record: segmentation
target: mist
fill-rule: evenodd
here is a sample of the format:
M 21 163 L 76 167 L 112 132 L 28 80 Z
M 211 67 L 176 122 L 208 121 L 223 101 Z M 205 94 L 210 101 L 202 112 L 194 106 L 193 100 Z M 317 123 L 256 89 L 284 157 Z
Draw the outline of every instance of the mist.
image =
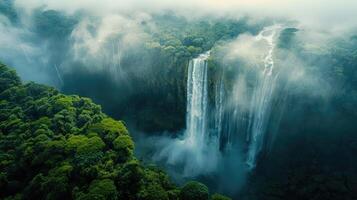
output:
M 3 60 L 15 60 L 7 57 L 18 55 L 19 59 L 37 69 L 33 74 L 28 71 L 19 72 L 22 74 L 26 73 L 25 79 L 38 81 L 60 87 L 60 81 L 51 80 L 55 70 L 48 66 L 54 64 L 52 60 L 60 53 L 55 53 L 56 47 L 48 51 L 53 40 L 41 38 L 34 22 L 36 13 L 40 11 L 53 10 L 59 11 L 64 18 L 72 19 L 77 21 L 73 27 L 68 27 L 71 34 L 64 34 L 62 39 L 69 45 L 60 51 L 66 51 L 64 57 L 70 57 L 74 62 L 86 60 L 85 66 L 92 65 L 89 69 L 102 68 L 109 64 L 103 64 L 103 59 L 119 60 L 120 55 L 137 48 L 150 36 L 146 35 L 140 23 L 146 21 L 153 30 L 155 25 L 149 23 L 152 16 L 171 12 L 188 20 L 199 20 L 203 18 L 226 18 L 237 19 L 249 16 L 249 23 L 256 24 L 266 19 L 277 22 L 282 20 L 294 22 L 296 26 L 303 30 L 308 34 L 316 34 L 315 38 L 328 37 L 344 34 L 356 29 L 353 19 L 357 17 L 354 9 L 357 5 L 353 0 L 335 1 L 283 1 L 272 0 L 268 1 L 224 1 L 220 2 L 208 0 L 204 1 L 185 1 L 175 2 L 155 0 L 151 1 L 136 0 L 132 1 L 115 1 L 107 0 L 99 4 L 95 1 L 78 1 L 74 2 L 60 1 L 31 0 L 29 1 L 18 0 L 10 1 L 16 14 L 17 23 L 12 23 L 3 15 L 1 22 L 3 35 L 1 44 Z M 73 68 L 73 63 L 64 67 L 65 72 Z M 99 53 L 102 55 L 93 57 L 93 53 Z M 24 51 L 34 55 L 24 55 Z M 13 64 L 13 66 L 21 66 L 24 64 Z M 95 60 L 85 59 L 89 57 Z M 56 63 L 59 67 L 62 63 Z M 108 50 L 113 48 L 117 50 Z M 10 49 L 12 53 L 8 53 Z
M 86 0 L 69 1 L 33 0 L 7 0 L 0 4 L 0 61 L 15 68 L 23 80 L 48 84 L 67 94 L 75 94 L 92 98 L 108 115 L 125 121 L 129 127 L 136 143 L 136 154 L 147 164 L 154 163 L 166 170 L 175 181 L 179 184 L 191 179 L 203 181 L 214 191 L 224 192 L 236 199 L 241 196 L 250 199 L 250 190 L 263 191 L 262 185 L 269 182 L 282 183 L 295 171 L 290 169 L 305 170 L 297 167 L 309 165 L 313 160 L 323 174 L 331 173 L 326 168 L 339 171 L 343 165 L 354 166 L 354 162 L 346 159 L 335 164 L 330 163 L 330 158 L 353 151 L 334 147 L 336 154 L 330 153 L 316 141 L 323 141 L 331 145 L 336 141 L 354 141 L 355 99 L 355 49 L 357 29 L 357 2 L 353 0 L 330 0 L 304 1 L 262 0 L 245 1 L 183 0 L 178 2 L 161 0 L 104 1 Z M 299 149 L 305 149 L 304 153 L 300 158 Z M 295 156 L 301 160 L 288 159 Z

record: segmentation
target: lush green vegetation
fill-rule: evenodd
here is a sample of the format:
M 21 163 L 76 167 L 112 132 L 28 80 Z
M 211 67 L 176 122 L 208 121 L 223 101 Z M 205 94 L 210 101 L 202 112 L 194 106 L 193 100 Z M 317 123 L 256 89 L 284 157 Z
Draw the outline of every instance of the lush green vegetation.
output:
M 22 84 L 15 72 L 1 64 L 0 71 L 0 199 L 138 199 L 142 200 L 179 199 L 207 200 L 210 195 L 206 186 L 196 182 L 190 182 L 182 188 L 175 187 L 163 171 L 151 166 L 145 167 L 133 156 L 134 144 L 123 122 L 116 121 L 101 112 L 101 108 L 93 103 L 90 99 L 64 95 L 52 88 L 32 83 Z M 173 132 L 184 129 L 186 106 L 186 72 L 189 60 L 201 53 L 210 50 L 209 75 L 210 102 L 214 101 L 214 87 L 224 67 L 224 81 L 227 92 L 233 91 L 234 84 L 240 74 L 246 74 L 248 90 L 256 84 L 254 73 L 240 65 L 240 60 L 222 61 L 224 52 L 219 49 L 244 32 L 257 33 L 263 25 L 248 25 L 246 19 L 236 20 L 212 18 L 189 20 L 171 13 L 161 14 L 140 22 L 137 29 L 146 36 L 136 48 L 123 48 L 120 66 L 125 73 L 124 79 L 118 81 L 111 75 L 112 58 L 96 63 L 76 61 L 70 52 L 72 47 L 71 34 L 82 17 L 81 13 L 69 16 L 59 11 L 36 9 L 29 20 L 32 24 L 30 29 L 31 37 L 25 38 L 37 47 L 45 44 L 48 57 L 48 75 L 56 80 L 58 74 L 52 66 L 65 65 L 70 72 L 63 74 L 61 88 L 64 93 L 88 96 L 102 105 L 105 113 L 116 118 L 124 119 L 139 130 L 147 133 L 167 131 Z M 247 200 L 263 200 L 357 199 L 356 145 L 357 93 L 357 36 L 347 37 L 333 43 L 315 47 L 295 37 L 300 34 L 296 28 L 286 28 L 280 34 L 276 56 L 284 58 L 291 53 L 307 64 L 305 74 L 314 78 L 316 85 L 321 81 L 327 84 L 320 87 L 312 87 L 305 81 L 300 82 L 287 91 L 286 107 L 282 117 L 274 146 L 261 158 L 257 169 L 248 177 L 247 185 L 234 196 Z M 2 0 L 0 4 L 1 19 L 15 24 L 19 18 L 12 0 Z M 120 43 L 123 36 L 119 33 L 109 38 L 102 50 L 111 55 L 112 43 Z M 213 178 L 209 187 L 222 188 L 221 182 Z M 209 197 L 214 200 L 228 200 L 225 196 L 213 194 Z M 97 29 L 94 25 L 90 31 L 94 36 Z M 274 112 L 280 112 L 278 108 L 274 107 Z M 325 97 L 318 96 L 325 91 Z
M 0 192 L 0 198 L 5 199 L 87 199 L 111 199 L 170 200 L 206 200 L 210 198 L 207 187 L 197 182 L 190 182 L 181 189 L 171 183 L 166 173 L 152 166 L 144 167 L 133 155 L 134 144 L 123 122 L 114 120 L 101 112 L 101 107 L 95 104 L 89 99 L 73 95 L 71 96 L 63 95 L 53 88 L 33 83 L 22 84 L 15 71 L 0 63 Z M 213 195 L 211 199 L 217 199 L 217 195 Z
M 188 183 L 182 188 L 182 191 L 180 195 L 180 199 L 183 200 L 189 200 L 193 199 L 198 200 L 203 200 L 208 199 L 209 194 L 207 186 L 203 185 L 202 183 L 194 182 L 193 181 Z
M 232 39 L 241 33 L 248 31 L 255 32 L 259 30 L 258 26 L 252 26 L 247 24 L 246 19 L 234 20 L 219 18 L 221 19 L 211 19 L 205 20 L 189 21 L 185 18 L 176 16 L 169 13 L 164 15 L 155 16 L 153 21 L 155 29 L 145 23 L 143 24 L 148 26 L 144 28 L 151 36 L 151 40 L 146 43 L 146 48 L 158 50 L 165 56 L 173 57 L 176 59 L 182 59 L 195 57 L 199 54 L 212 49 L 213 46 L 218 42 Z

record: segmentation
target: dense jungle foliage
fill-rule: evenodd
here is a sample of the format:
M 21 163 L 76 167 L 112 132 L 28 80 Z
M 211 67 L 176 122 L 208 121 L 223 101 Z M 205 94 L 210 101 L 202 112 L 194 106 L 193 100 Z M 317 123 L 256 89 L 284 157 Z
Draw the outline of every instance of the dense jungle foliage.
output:
M 190 19 L 165 11 L 148 16 L 124 15 L 117 19 L 130 25 L 114 33 L 101 43 L 93 43 L 100 47 L 95 55 L 80 54 L 82 59 L 76 59 L 73 47 L 77 46 L 75 34 L 84 22 L 89 21 L 80 36 L 89 35 L 92 42 L 98 38 L 103 18 L 87 17 L 86 13 L 78 12 L 73 14 L 41 7 L 33 10 L 26 20 L 22 20 L 22 11 L 16 10 L 12 0 L 0 0 L 0 22 L 15 30 L 25 47 L 34 47 L 36 55 L 24 66 L 31 70 L 21 76 L 26 78 L 34 73 L 38 64 L 43 64 L 40 68 L 63 94 L 50 87 L 33 83 L 22 83 L 14 71 L 0 64 L 0 199 L 119 199 L 158 200 L 162 199 L 177 200 L 225 200 L 229 198 L 216 194 L 210 194 L 206 186 L 197 182 L 189 182 L 181 188 L 174 185 L 163 171 L 151 165 L 146 166 L 133 155 L 134 144 L 126 127 L 149 136 L 167 133 L 172 137 L 180 135 L 185 128 L 186 109 L 187 69 L 190 60 L 203 52 L 212 51 L 208 63 L 209 107 L 214 111 L 215 88 L 220 78 L 224 80 L 224 91 L 228 95 L 235 95 L 235 85 L 240 80 L 246 80 L 246 93 L 253 91 L 258 81 L 251 64 L 242 63 L 245 58 L 226 60 L 226 54 L 235 49 L 228 44 L 235 42 L 241 34 L 256 36 L 264 27 L 272 25 L 272 20 L 251 22 L 249 18 L 231 19 L 227 17 L 213 17 Z M 257 167 L 239 180 L 245 183 L 242 189 L 238 187 L 226 168 L 217 173 L 228 173 L 228 182 L 219 180 L 218 175 L 213 173 L 197 178 L 214 190 L 219 190 L 232 185 L 235 190 L 224 193 L 241 200 L 357 200 L 357 69 L 357 36 L 348 33 L 325 40 L 326 32 L 311 36 L 313 30 L 292 28 L 297 23 L 292 23 L 291 27 L 287 25 L 280 33 L 274 54 L 274 60 L 277 68 L 284 68 L 277 88 L 279 92 L 273 98 L 272 113 L 279 113 L 270 118 L 267 135 L 274 135 L 273 139 L 266 141 L 267 150 L 260 155 Z M 302 79 L 293 84 L 287 84 L 290 79 L 294 80 L 298 74 L 288 72 L 300 64 L 303 69 Z M 238 142 L 246 140 L 245 131 L 236 131 Z M 25 49 L 19 49 L 18 59 L 27 57 Z M 135 45 L 126 42 L 128 38 L 135 41 Z M 238 167 L 231 170 L 235 173 L 242 169 Z M 15 66 L 12 59 L 7 64 Z M 309 36 L 317 38 L 309 42 Z M 126 121 L 116 121 L 110 117 Z M 75 95 L 90 97 L 83 98 Z
M 216 194 L 209 197 L 208 187 L 198 182 L 189 182 L 182 188 L 175 186 L 164 172 L 152 166 L 144 166 L 133 156 L 134 144 L 127 129 L 122 121 L 117 121 L 102 113 L 100 106 L 95 104 L 89 99 L 73 95 L 69 96 L 61 94 L 54 88 L 30 82 L 23 84 L 15 71 L 0 63 L 0 182 L 0 199 L 16 199 L 114 199 L 167 200 L 208 200 L 223 200 L 228 198 Z

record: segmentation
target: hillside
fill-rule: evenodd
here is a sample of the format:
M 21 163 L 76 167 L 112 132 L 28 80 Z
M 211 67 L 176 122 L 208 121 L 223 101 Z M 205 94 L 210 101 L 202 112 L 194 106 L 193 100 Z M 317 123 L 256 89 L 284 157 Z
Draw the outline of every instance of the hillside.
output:
M 139 199 L 147 200 L 186 199 L 208 199 L 208 190 L 206 186 L 197 182 L 190 182 L 181 190 L 170 181 L 166 173 L 154 167 L 145 167 L 133 156 L 134 144 L 124 122 L 115 120 L 102 113 L 100 106 L 95 104 L 89 99 L 74 95 L 70 96 L 61 94 L 53 88 L 31 82 L 23 84 L 15 71 L 2 64 L 0 68 L 0 170 L 0 198 L 11 199 Z M 225 198 L 214 194 L 213 199 Z

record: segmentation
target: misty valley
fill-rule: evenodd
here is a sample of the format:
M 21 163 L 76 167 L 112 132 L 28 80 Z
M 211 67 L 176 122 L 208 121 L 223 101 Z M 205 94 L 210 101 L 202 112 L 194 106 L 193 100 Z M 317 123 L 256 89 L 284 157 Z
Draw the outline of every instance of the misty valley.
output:
M 32 199 L 127 200 L 357 200 L 357 24 L 354 20 L 357 3 L 347 0 L 344 4 L 334 0 L 328 3 L 318 0 L 316 5 L 308 1 L 254 0 L 250 2 L 197 0 L 179 2 L 158 0 L 113 1 L 109 0 L 98 1 L 0 0 L 0 199 L 9 200 Z

